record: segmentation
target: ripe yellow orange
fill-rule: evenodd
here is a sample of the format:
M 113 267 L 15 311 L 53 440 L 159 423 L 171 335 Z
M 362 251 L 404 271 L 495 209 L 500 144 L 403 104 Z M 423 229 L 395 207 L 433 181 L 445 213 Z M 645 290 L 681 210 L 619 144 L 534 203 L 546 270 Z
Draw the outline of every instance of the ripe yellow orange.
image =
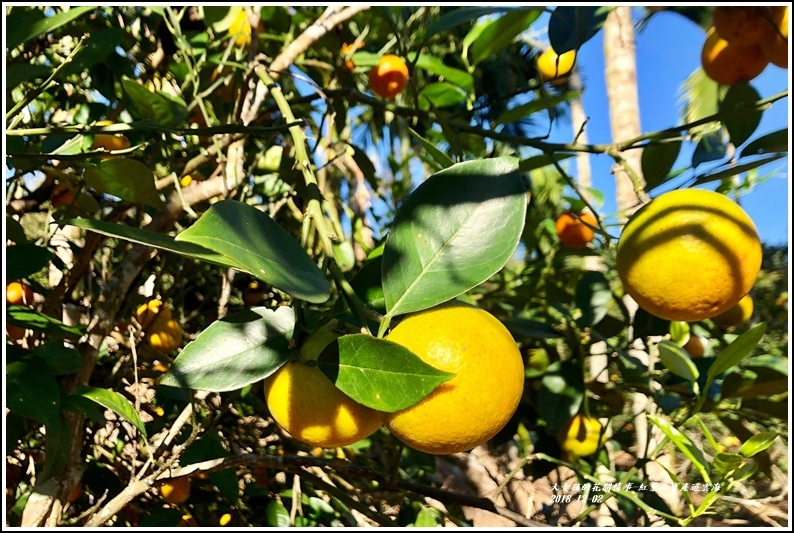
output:
M 740 206 L 722 194 L 702 189 L 684 189 L 663 193 L 635 213 L 624 227 L 617 246 L 616 267 L 626 292 L 646 311 L 662 319 L 694 322 L 714 317 L 738 303 L 754 284 L 760 269 L 762 252 L 760 240 L 754 223 Z
M 348 71 L 353 71 L 355 67 L 355 64 L 352 58 L 352 54 L 358 49 L 363 48 L 364 44 L 362 41 L 357 40 L 350 44 L 344 43 L 341 49 L 341 54 L 344 59 L 345 57 L 345 66 Z
M 713 26 L 720 37 L 734 45 L 742 47 L 749 47 L 761 45 L 764 40 L 768 39 L 773 28 L 770 22 L 770 17 L 774 8 L 753 6 L 719 6 L 714 8 Z
M 52 207 L 56 207 L 64 205 L 71 205 L 74 201 L 74 195 L 68 182 L 61 182 L 56 184 L 52 191 L 51 200 Z
M 15 281 L 7 284 L 6 295 L 7 303 L 13 305 L 32 305 L 33 303 L 34 294 L 32 289 L 29 285 Z
M 788 39 L 788 18 L 789 6 L 774 8 L 770 18 L 774 24 L 774 27 L 761 43 L 762 52 L 769 61 L 779 67 L 788 69 L 789 44 Z
M 358 403 L 344 393 L 318 368 L 297 360 L 290 360 L 265 381 L 265 399 L 271 414 L 278 424 L 297 440 L 314 447 L 330 448 L 350 445 L 371 435 L 382 425 L 381 413 Z M 310 336 L 301 349 L 302 358 L 309 363 L 316 359 L 325 347 L 338 336 L 325 328 Z
M 593 215 L 589 213 L 575 213 L 568 211 L 559 216 L 556 220 L 555 225 L 557 235 L 563 245 L 572 248 L 580 248 L 584 247 L 594 239 L 594 231 L 588 225 L 595 227 L 597 226 L 597 221 Z
M 743 297 L 738 303 L 726 311 L 712 318 L 714 323 L 723 328 L 735 327 L 743 324 L 749 321 L 752 316 L 754 308 L 754 302 L 749 294 Z
M 377 66 L 376 66 L 369 71 L 369 85 L 371 90 L 375 93 L 384 98 L 389 99 L 393 98 L 403 90 L 408 82 L 409 76 L 407 65 L 400 57 L 392 54 L 387 54 L 382 56 Z
M 99 133 L 94 135 L 92 146 L 92 150 L 105 150 L 110 151 L 123 150 L 131 147 L 131 142 L 125 136 L 120 134 L 116 135 Z M 120 157 L 116 155 L 100 155 L 99 159 L 110 159 Z
M 689 354 L 693 358 L 699 358 L 704 357 L 707 340 L 700 336 L 692 334 L 687 342 L 683 347 Z
M 161 317 L 162 320 L 167 321 L 172 319 L 172 314 L 169 308 L 161 300 L 153 299 L 139 306 L 136 311 L 136 319 L 144 331 L 148 330 L 150 326 L 154 323 L 155 318 Z
M 489 313 L 476 307 L 458 302 L 453 302 L 413 314 L 404 319 L 390 332 L 387 339 L 409 349 L 426 363 L 440 370 L 456 374 L 453 378 L 437 387 L 433 392 L 416 404 L 398 412 L 385 414 L 385 425 L 397 438 L 410 447 L 428 453 L 442 455 L 466 451 L 486 442 L 498 433 L 508 422 L 518 406 L 523 390 L 525 374 L 522 356 L 512 336 L 502 323 Z
M 147 332 L 147 337 L 149 345 L 155 349 L 164 352 L 170 352 L 181 346 L 183 338 L 183 331 L 179 322 L 173 319 L 166 320 L 162 317 L 157 317 L 152 325 Z
M 579 413 L 564 426 L 560 430 L 558 434 L 558 440 L 563 451 L 569 460 L 575 460 L 577 458 L 586 457 L 592 455 L 602 447 L 606 439 L 606 435 L 603 432 L 603 428 L 599 420 Z
M 559 55 L 550 47 L 540 54 L 537 60 L 537 69 L 541 77 L 542 81 L 551 83 L 555 85 L 562 85 L 573 67 L 576 59 L 576 50 L 571 50 Z
M 229 28 L 229 35 L 234 36 L 235 38 L 235 45 L 240 48 L 248 46 L 251 42 L 251 34 L 252 34 L 250 22 L 246 10 L 242 8 Z M 260 21 L 257 27 L 257 33 L 264 33 L 264 27 L 261 21 Z
M 720 84 L 727 85 L 732 85 L 742 81 L 749 81 L 761 74 L 768 64 L 769 60 L 764 55 L 760 46 L 742 47 L 729 42 L 722 38 L 712 27 L 708 32 L 701 54 L 701 62 L 704 72 L 713 80 Z
M 185 502 L 189 497 L 191 489 L 191 477 L 180 477 L 163 483 L 160 487 L 160 492 L 163 499 L 166 503 L 177 504 Z

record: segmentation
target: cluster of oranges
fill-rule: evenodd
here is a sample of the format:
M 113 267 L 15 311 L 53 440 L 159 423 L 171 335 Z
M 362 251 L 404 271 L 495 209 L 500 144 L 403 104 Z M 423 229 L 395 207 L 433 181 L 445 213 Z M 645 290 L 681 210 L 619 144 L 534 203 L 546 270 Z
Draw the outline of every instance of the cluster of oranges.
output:
M 32 307 L 34 300 L 34 291 L 29 285 L 15 281 L 8 284 L 6 290 L 6 300 L 9 305 L 24 305 Z M 9 337 L 12 341 L 17 342 L 25 336 L 26 330 L 12 324 L 8 324 L 6 330 Z
M 155 349 L 166 353 L 174 350 L 182 344 L 183 336 L 183 331 L 178 321 L 174 319 L 170 308 L 160 300 L 155 299 L 139 306 L 136 312 L 136 319 L 145 333 L 148 344 Z
M 701 61 L 704 72 L 713 80 L 724 85 L 731 85 L 744 81 L 749 81 L 761 74 L 770 62 L 782 68 L 788 68 L 788 6 L 759 7 L 741 6 L 720 6 L 714 8 L 714 25 L 709 29 L 701 54 Z
M 385 99 L 392 99 L 402 92 L 406 86 L 409 79 L 409 73 L 407 65 L 402 58 L 394 54 L 383 54 L 377 64 L 369 71 L 368 80 L 370 89 L 376 94 Z M 346 69 L 352 72 L 355 67 L 353 53 L 365 45 L 362 41 L 357 40 L 350 44 L 345 43 L 341 49 L 341 55 Z

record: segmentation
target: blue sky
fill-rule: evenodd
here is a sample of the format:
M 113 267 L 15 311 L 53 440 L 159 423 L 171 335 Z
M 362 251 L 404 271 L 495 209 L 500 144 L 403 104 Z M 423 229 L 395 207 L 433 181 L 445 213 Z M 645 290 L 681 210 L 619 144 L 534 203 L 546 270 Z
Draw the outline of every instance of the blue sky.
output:
M 706 32 L 687 19 L 674 13 L 665 11 L 655 14 L 642 31 L 636 33 L 637 70 L 642 132 L 651 132 L 679 124 L 680 106 L 679 89 L 688 76 L 700 66 L 700 54 Z M 759 168 L 760 177 L 776 170 L 775 175 L 740 200 L 741 204 L 755 222 L 762 240 L 769 244 L 787 244 L 790 231 L 790 163 L 788 157 Z M 611 137 L 604 73 L 603 34 L 600 32 L 580 49 L 578 63 L 585 84 L 583 103 L 586 114 L 591 118 L 586 128 L 590 143 L 610 143 Z M 608 156 L 591 156 L 593 186 L 603 191 L 606 199 L 602 214 L 613 214 L 616 209 L 614 201 L 614 178 L 610 172 L 613 162 Z M 778 93 L 789 87 L 789 72 L 770 64 L 761 76 L 750 82 L 764 98 Z M 791 114 L 790 99 L 785 97 L 764 113 L 761 124 L 752 138 L 787 127 Z M 570 141 L 572 136 L 570 124 L 566 121 L 556 124 L 552 131 L 551 141 Z M 682 167 L 691 155 L 689 151 L 685 157 L 680 157 L 674 168 Z M 639 14 L 640 8 L 636 8 L 635 17 Z M 542 26 L 540 19 L 534 26 Z

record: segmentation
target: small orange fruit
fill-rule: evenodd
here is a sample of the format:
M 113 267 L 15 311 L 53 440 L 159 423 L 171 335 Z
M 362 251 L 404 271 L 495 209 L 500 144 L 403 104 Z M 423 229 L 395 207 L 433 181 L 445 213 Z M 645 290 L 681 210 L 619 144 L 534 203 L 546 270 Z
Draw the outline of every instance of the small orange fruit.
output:
M 760 46 L 742 47 L 729 42 L 722 38 L 712 27 L 708 32 L 701 54 L 701 62 L 704 72 L 713 80 L 720 84 L 727 85 L 733 85 L 742 81 L 749 81 L 761 74 L 770 61 L 764 55 Z
M 769 19 L 772 14 L 772 8 L 751 6 L 719 6 L 714 8 L 713 26 L 720 37 L 734 45 L 742 47 L 750 47 L 759 45 L 768 38 L 773 28 Z
M 31 286 L 15 281 L 7 285 L 6 294 L 6 299 L 9 304 L 14 305 L 32 305 L 34 294 Z
M 344 43 L 341 49 L 341 54 L 344 59 L 345 57 L 345 66 L 348 71 L 353 71 L 355 66 L 354 62 L 352 58 L 353 53 L 358 49 L 363 48 L 364 44 L 362 41 L 357 40 L 350 44 Z
M 571 50 L 559 55 L 550 47 L 543 52 L 537 59 L 537 69 L 541 77 L 542 81 L 551 83 L 554 85 L 561 85 L 565 83 L 566 78 L 572 69 L 576 59 L 576 50 Z
M 169 308 L 161 300 L 153 299 L 146 303 L 140 305 L 136 311 L 136 318 L 143 330 L 147 330 L 154 323 L 155 319 L 162 317 L 162 320 L 166 321 L 171 320 L 172 314 Z
M 106 134 L 100 133 L 94 135 L 94 139 L 92 145 L 92 150 L 101 150 L 114 151 L 128 149 L 131 145 L 129 139 L 123 135 Z M 120 157 L 116 155 L 102 155 L 98 158 L 105 160 Z
M 240 48 L 248 46 L 251 42 L 251 27 L 246 10 L 242 8 L 229 28 L 229 35 L 235 36 L 235 45 Z M 257 27 L 257 33 L 264 33 L 264 27 L 261 21 L 260 21 Z
M 53 188 L 51 200 L 52 206 L 56 207 L 64 205 L 71 205 L 74 201 L 74 195 L 68 182 L 60 182 Z
M 370 70 L 369 75 L 369 85 L 372 91 L 384 98 L 389 99 L 393 98 L 403 90 L 408 82 L 409 76 L 407 65 L 400 57 L 392 54 L 387 54 L 382 56 L 377 66 Z
M 602 426 L 598 419 L 580 414 L 578 414 L 559 430 L 557 437 L 561 447 L 566 457 L 571 460 L 592 455 L 602 447 L 606 439 Z
M 789 45 L 788 38 L 788 17 L 789 7 L 775 8 L 771 16 L 772 21 L 777 28 L 771 31 L 772 37 L 768 36 L 761 42 L 761 47 L 765 57 L 772 63 L 781 68 L 788 68 Z
M 155 349 L 164 352 L 170 352 L 181 346 L 183 339 L 183 331 L 179 323 L 173 319 L 165 320 L 158 316 L 147 332 L 148 344 Z
M 743 297 L 738 303 L 723 313 L 712 318 L 714 323 L 723 328 L 735 327 L 743 324 L 749 321 L 752 316 L 754 308 L 754 302 L 749 294 Z
M 594 239 L 594 231 L 588 225 L 595 227 L 597 226 L 597 222 L 594 216 L 589 213 L 576 213 L 568 211 L 559 216 L 555 223 L 556 232 L 563 245 L 572 248 L 583 248 Z
M 191 487 L 191 477 L 181 477 L 163 483 L 160 487 L 160 492 L 162 497 L 165 502 L 173 504 L 177 504 L 185 502 L 189 498 Z
M 694 335 L 690 335 L 689 339 L 683 347 L 689 354 L 693 358 L 699 358 L 704 357 L 707 340 L 700 336 L 692 334 Z

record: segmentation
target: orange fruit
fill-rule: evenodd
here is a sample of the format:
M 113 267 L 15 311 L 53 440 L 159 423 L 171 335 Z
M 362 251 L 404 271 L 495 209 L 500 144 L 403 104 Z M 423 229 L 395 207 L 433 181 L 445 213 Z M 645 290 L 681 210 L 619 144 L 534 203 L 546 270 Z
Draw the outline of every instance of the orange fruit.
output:
M 129 139 L 123 135 L 106 134 L 100 133 L 94 135 L 94 139 L 92 145 L 92 150 L 103 150 L 112 151 L 128 149 L 131 145 Z M 116 155 L 102 155 L 98 157 L 103 160 L 120 157 Z
M 602 447 L 606 439 L 602 426 L 598 419 L 580 414 L 578 414 L 562 427 L 558 433 L 558 440 L 563 451 L 567 458 L 571 460 L 592 455 Z
M 71 205 L 74 201 L 74 196 L 70 186 L 67 182 L 59 182 L 53 189 L 51 199 L 52 206 L 56 207 L 64 205 Z
M 565 79 L 572 69 L 576 59 L 576 50 L 571 50 L 559 55 L 550 47 L 541 53 L 537 60 L 537 69 L 542 81 L 551 83 L 555 85 L 561 85 L 565 83 Z
M 172 504 L 177 504 L 185 502 L 189 498 L 191 487 L 191 477 L 180 477 L 168 481 L 162 484 L 159 489 L 162 497 L 165 502 Z
M 616 267 L 626 292 L 644 309 L 655 316 L 668 320 L 694 322 L 713 317 L 729 309 L 741 300 L 754 284 L 761 267 L 762 247 L 755 225 L 745 211 L 728 197 L 713 191 L 698 189 L 681 189 L 662 194 L 636 212 L 625 225 L 617 245 Z
M 170 352 L 181 346 L 183 339 L 183 331 L 179 323 L 173 319 L 165 320 L 164 317 L 157 317 L 152 325 L 147 332 L 147 337 L 149 345 L 153 348 L 162 352 Z
M 373 68 L 369 71 L 369 85 L 371 90 L 383 98 L 390 99 L 394 97 L 404 89 L 408 81 L 409 77 L 408 69 L 406 63 L 398 56 L 391 54 L 387 54 L 382 56 L 377 66 Z
M 7 334 L 14 344 L 23 339 L 26 333 L 26 329 L 11 324 L 7 324 L 6 328 Z
M 772 63 L 781 68 L 788 68 L 789 45 L 788 38 L 788 18 L 789 6 L 773 8 L 772 16 L 770 17 L 775 27 L 770 34 L 762 41 L 761 46 L 764 56 Z
M 588 225 L 595 227 L 597 226 L 597 222 L 594 216 L 589 213 L 576 213 L 568 211 L 559 216 L 556 220 L 555 225 L 557 235 L 563 245 L 572 248 L 580 248 L 584 247 L 594 239 L 594 231 Z
M 136 319 L 144 331 L 149 329 L 149 328 L 154 322 L 156 317 L 161 317 L 165 321 L 171 320 L 172 314 L 169 308 L 161 300 L 153 299 L 139 306 L 136 311 Z
M 761 74 L 768 64 L 769 60 L 764 55 L 760 46 L 742 47 L 729 42 L 722 38 L 712 27 L 708 32 L 701 54 L 701 62 L 704 72 L 713 80 L 720 84 L 727 85 L 732 85 L 742 81 L 749 81 Z
M 707 340 L 701 336 L 695 335 L 690 335 L 689 339 L 683 347 L 689 354 L 693 358 L 699 358 L 704 356 Z
M 34 294 L 32 288 L 26 284 L 15 281 L 7 284 L 6 295 L 7 303 L 13 305 L 32 305 L 33 303 Z
M 358 49 L 362 49 L 365 44 L 361 41 L 356 40 L 351 44 L 344 43 L 341 49 L 341 54 L 343 58 L 348 58 L 345 61 L 345 66 L 347 70 L 352 71 L 354 70 L 355 66 L 354 62 L 352 58 L 353 53 Z
M 235 38 L 235 45 L 238 47 L 247 47 L 251 42 L 251 27 L 246 10 L 242 8 L 229 28 L 229 35 L 234 36 Z M 260 21 L 257 27 L 257 33 L 264 33 L 264 27 L 261 21 Z
M 720 37 L 734 45 L 742 47 L 749 47 L 761 45 L 764 40 L 768 39 L 773 27 L 770 20 L 774 8 L 766 7 L 742 6 L 719 6 L 714 8 L 713 26 Z
M 712 318 L 714 323 L 723 328 L 735 327 L 743 324 L 749 321 L 752 316 L 754 308 L 754 303 L 752 297 L 748 294 L 743 297 L 738 303 L 726 311 Z
M 523 358 L 511 334 L 501 322 L 488 312 L 473 306 L 455 301 L 413 314 L 402 320 L 389 334 L 387 339 L 407 348 L 426 363 L 437 369 L 456 374 L 451 379 L 443 383 L 415 405 L 394 413 L 385 413 L 385 424 L 395 437 L 410 447 L 427 453 L 441 455 L 463 452 L 486 442 L 497 434 L 508 422 L 517 408 L 523 392 L 525 373 Z

